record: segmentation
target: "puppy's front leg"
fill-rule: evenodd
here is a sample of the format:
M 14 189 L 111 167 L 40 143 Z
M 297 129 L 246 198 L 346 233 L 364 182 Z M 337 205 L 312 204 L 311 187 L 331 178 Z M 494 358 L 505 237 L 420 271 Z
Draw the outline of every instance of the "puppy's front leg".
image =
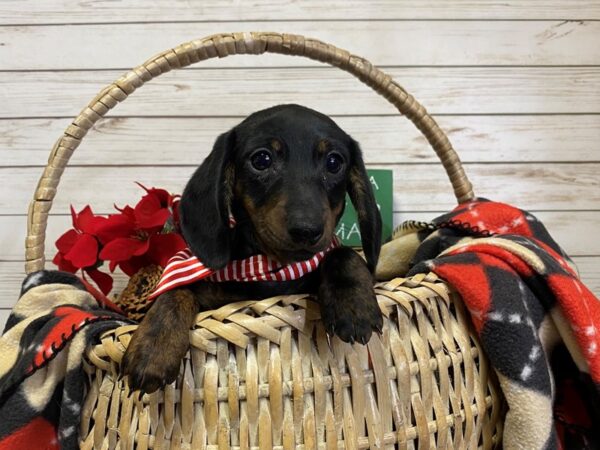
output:
M 226 283 L 216 283 L 202 281 L 191 285 L 187 288 L 181 288 L 166 292 L 158 297 L 133 335 L 122 362 L 122 371 L 129 379 L 129 385 L 132 390 L 139 390 L 144 393 L 151 393 L 163 386 L 174 381 L 178 376 L 181 362 L 189 347 L 189 332 L 194 323 L 196 315 L 201 311 L 215 309 L 232 302 L 247 299 L 246 294 L 226 289 Z
M 122 361 L 122 371 L 129 379 L 129 385 L 132 390 L 139 390 L 144 393 L 151 393 L 168 383 L 172 382 L 178 377 L 181 362 L 189 346 L 189 331 L 199 310 L 199 305 L 192 291 L 188 289 L 177 289 L 165 293 L 158 297 L 133 335 Z
M 366 344 L 369 340 L 373 331 L 381 332 L 383 324 L 382 314 L 378 305 L 373 288 L 373 278 L 364 260 L 353 250 L 347 247 L 340 247 L 331 251 L 322 262 L 320 272 L 321 277 L 318 294 L 318 298 L 321 308 L 322 319 L 328 333 L 338 335 L 343 341 L 352 343 L 356 341 Z

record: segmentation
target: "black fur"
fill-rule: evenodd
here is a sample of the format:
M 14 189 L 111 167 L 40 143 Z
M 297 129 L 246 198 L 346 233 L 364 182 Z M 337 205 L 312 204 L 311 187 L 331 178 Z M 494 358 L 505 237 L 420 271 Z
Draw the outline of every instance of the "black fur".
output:
M 179 372 L 179 362 L 187 342 L 187 330 L 198 311 L 217 308 L 233 301 L 304 292 L 317 294 L 326 331 L 348 342 L 367 343 L 373 331 L 381 331 L 383 320 L 374 294 L 372 273 L 377 263 L 381 242 L 381 218 L 365 168 L 359 145 L 327 116 L 299 105 L 280 105 L 253 114 L 231 130 L 219 136 L 211 153 L 191 177 L 183 193 L 180 205 L 182 232 L 192 251 L 210 268 L 219 269 L 231 261 L 262 252 L 286 263 L 304 260 L 329 246 L 344 208 L 346 192 L 356 208 L 366 262 L 350 248 L 333 249 L 324 259 L 319 270 L 296 280 L 287 282 L 215 283 L 204 281 L 161 295 L 132 339 L 124 358 L 123 368 L 132 388 L 150 393 L 166 382 L 171 382 Z M 265 151 L 271 164 L 265 169 L 254 160 L 260 152 L 263 163 Z M 229 227 L 229 212 L 236 218 L 237 226 Z M 170 329 L 183 331 L 164 332 L 167 322 Z M 174 354 L 164 355 L 170 347 Z
M 352 202 L 358 214 L 359 226 L 361 235 L 362 245 L 369 269 L 373 274 L 379 257 L 381 245 L 382 233 L 382 220 L 364 164 L 361 152 L 357 142 L 352 141 L 354 162 L 352 169 L 360 181 L 351 181 L 348 185 L 348 192 Z
M 182 233 L 191 250 L 197 255 L 202 255 L 202 260 L 207 266 L 217 269 L 226 265 L 230 261 L 232 245 L 232 238 L 228 225 L 228 212 L 231 207 L 230 200 L 233 187 L 225 178 L 226 168 L 233 155 L 235 140 L 235 134 L 233 130 L 219 136 L 215 143 L 212 151 L 202 164 L 191 177 L 182 195 L 180 205 L 180 217 Z
M 369 268 L 373 271 L 378 259 L 381 242 L 381 218 L 366 171 L 359 145 L 327 116 L 299 105 L 280 105 L 253 114 L 230 131 L 219 136 L 212 151 L 188 182 L 182 196 L 180 208 L 183 235 L 191 249 L 205 264 L 214 269 L 222 268 L 234 257 L 242 257 L 259 252 L 268 252 L 273 249 L 262 248 L 256 239 L 256 232 L 243 205 L 233 192 L 235 183 L 241 183 L 244 191 L 260 206 L 273 197 L 275 193 L 288 195 L 289 203 L 287 210 L 289 222 L 288 228 L 301 227 L 318 220 L 321 205 L 328 200 L 330 204 L 341 204 L 347 191 L 358 213 L 363 247 Z M 265 183 L 247 169 L 247 158 L 256 148 L 267 145 L 273 137 L 281 140 L 287 154 L 285 164 L 274 178 Z M 339 181 L 323 188 L 320 178 L 321 173 L 316 172 L 313 157 L 315 141 L 320 138 L 326 139 L 333 144 L 332 149 L 346 157 L 344 175 Z M 228 225 L 229 210 L 233 213 L 239 225 L 231 230 Z M 295 259 L 290 249 L 289 260 L 302 259 L 315 251 L 300 251 Z M 234 173 L 226 176 L 227 168 Z M 335 223 L 344 211 L 342 207 Z

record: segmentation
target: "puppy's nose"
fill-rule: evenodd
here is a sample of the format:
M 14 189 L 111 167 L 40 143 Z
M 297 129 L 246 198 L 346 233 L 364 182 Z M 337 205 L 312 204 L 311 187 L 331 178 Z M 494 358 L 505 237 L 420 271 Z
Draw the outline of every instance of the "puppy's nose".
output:
M 305 224 L 303 225 L 297 225 L 289 228 L 288 231 L 293 240 L 297 242 L 306 243 L 312 245 L 317 243 L 323 234 L 323 227 L 315 225 L 309 224 Z

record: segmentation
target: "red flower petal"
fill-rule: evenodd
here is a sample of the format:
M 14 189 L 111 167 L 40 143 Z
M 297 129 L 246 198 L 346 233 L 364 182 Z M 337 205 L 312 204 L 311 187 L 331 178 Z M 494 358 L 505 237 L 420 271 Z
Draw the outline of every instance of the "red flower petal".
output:
M 53 263 L 59 268 L 57 269 L 68 272 L 73 273 L 77 272 L 78 268 L 74 266 L 68 261 L 64 259 L 64 255 L 61 253 L 57 253 L 53 259 Z
M 157 197 L 149 194 L 142 198 L 135 207 L 135 213 L 136 223 L 139 228 L 143 229 L 162 228 L 167 220 L 170 216 L 170 211 L 166 208 L 161 208 L 161 203 Z
M 75 267 L 82 268 L 94 265 L 97 261 L 98 251 L 98 242 L 94 236 L 87 234 L 79 234 L 77 240 L 69 252 L 63 256 L 64 258 L 71 262 Z
M 135 232 L 135 225 L 131 218 L 123 214 L 115 214 L 110 216 L 96 229 L 96 233 L 101 243 L 105 244 L 117 238 L 124 238 L 132 236 Z
M 100 253 L 100 259 L 107 261 L 111 261 L 120 262 L 128 259 L 135 255 L 141 255 L 147 251 L 149 243 L 147 240 L 143 241 L 137 239 L 127 238 L 118 238 L 111 241 L 104 247 Z
M 159 188 L 147 188 L 139 182 L 135 183 L 151 195 L 157 197 L 162 207 L 168 206 L 171 196 L 169 192 L 163 189 Z
M 147 257 L 151 263 L 156 264 L 162 267 L 165 267 L 169 259 L 178 252 L 186 248 L 187 246 L 182 236 L 176 233 L 170 233 L 168 234 L 164 234 L 154 235 L 150 237 L 150 247 L 147 253 Z
M 97 218 L 94 214 L 90 206 L 88 205 L 79 212 L 77 216 L 77 229 L 85 233 L 94 234 L 94 227 Z
M 158 198 L 148 194 L 141 198 L 134 208 L 136 222 L 139 226 L 140 222 L 143 222 L 146 218 L 151 216 L 158 211 L 160 211 L 161 207 L 160 202 Z
M 119 208 L 116 204 L 113 204 L 114 208 L 122 214 L 128 217 L 133 221 L 135 221 L 135 215 L 134 210 L 131 206 L 127 205 L 126 204 L 123 208 Z
M 116 261 L 110 261 L 109 265 L 109 269 L 112 274 L 116 268 L 117 267 L 119 263 Z
M 74 209 L 73 205 L 70 205 L 70 210 L 72 221 L 72 225 L 74 229 L 78 229 L 77 222 L 77 214 Z
M 83 283 L 86 289 L 96 300 L 101 307 L 111 310 L 120 314 L 125 315 L 123 311 L 107 297 L 105 293 L 101 292 L 87 280 L 85 276 L 85 272 L 82 272 L 81 280 Z
M 120 269 L 126 274 L 131 277 L 141 269 L 146 266 L 150 265 L 150 263 L 145 256 L 140 257 L 134 257 L 126 261 L 119 263 Z
M 171 212 L 166 208 L 165 208 L 158 211 L 151 216 L 146 218 L 143 222 L 138 222 L 139 226 L 144 230 L 150 232 L 160 232 L 164 227 L 164 226 L 171 216 Z
M 148 251 L 150 243 L 148 239 L 142 240 L 144 241 L 137 240 L 138 244 L 135 248 L 134 255 L 135 256 L 139 256 L 144 254 Z
M 135 209 L 136 214 L 141 213 L 139 212 L 146 213 L 153 213 L 161 208 L 161 206 L 159 198 L 155 196 L 150 194 L 145 194 L 136 205 L 134 209 Z
M 72 229 L 66 232 L 61 236 L 58 239 L 55 244 L 60 253 L 66 254 L 74 246 L 79 236 L 76 230 Z
M 85 271 L 96 284 L 102 293 L 106 295 L 112 290 L 113 284 L 113 280 L 111 276 L 96 269 L 86 269 Z
M 174 202 L 173 200 L 171 207 L 173 219 L 173 222 L 176 229 L 179 230 L 180 226 L 180 213 L 179 208 L 180 202 L 179 200 L 175 200 Z
M 77 213 L 77 229 L 81 231 L 83 231 L 83 227 L 88 224 L 90 220 L 94 217 L 94 214 L 90 205 L 86 205 L 82 210 Z
M 85 218 L 88 217 L 93 214 L 91 211 L 91 207 L 88 205 L 81 210 L 77 213 L 75 213 L 75 228 L 80 231 L 81 231 L 81 219 L 83 216 L 85 222 Z M 73 210 L 71 211 L 72 215 L 73 215 Z

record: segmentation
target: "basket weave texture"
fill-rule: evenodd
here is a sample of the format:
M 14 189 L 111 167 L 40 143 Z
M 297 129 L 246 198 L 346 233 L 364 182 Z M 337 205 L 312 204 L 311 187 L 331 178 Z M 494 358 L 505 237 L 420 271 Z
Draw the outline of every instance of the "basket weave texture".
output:
M 503 401 L 496 379 L 479 347 L 459 298 L 434 273 L 379 283 L 375 291 L 385 319 L 383 335 L 373 335 L 367 346 L 345 344 L 337 338 L 328 338 L 320 321 L 318 305 L 306 294 L 230 304 L 198 315 L 194 329 L 190 331 L 190 352 L 182 364 L 180 378 L 163 390 L 138 400 L 119 377 L 118 367 L 136 326 L 120 327 L 103 335 L 100 343 L 89 349 L 84 366 L 89 379 L 89 391 L 81 419 L 81 447 L 85 449 L 208 448 L 257 449 L 420 448 L 491 448 L 500 444 L 503 416 Z M 212 57 L 271 52 L 303 56 L 331 64 L 354 75 L 392 103 L 421 130 L 443 163 L 459 203 L 473 199 L 472 187 L 451 144 L 425 108 L 391 78 L 364 59 L 320 41 L 296 35 L 252 32 L 215 35 L 185 43 L 158 55 L 135 68 L 101 91 L 73 121 L 56 143 L 30 204 L 26 248 L 27 273 L 44 268 L 44 244 L 48 215 L 61 177 L 70 157 L 87 133 L 107 112 L 148 81 L 161 74 Z
M 182 366 L 179 380 L 162 391 L 139 398 L 131 396 L 126 383 L 118 378 L 118 368 L 135 326 L 122 327 L 105 334 L 101 343 L 89 349 L 86 367 L 90 389 L 82 416 L 82 448 L 188 448 L 231 449 L 388 448 L 491 448 L 498 444 L 502 425 L 502 400 L 495 380 L 476 340 L 468 333 L 469 323 L 461 303 L 433 273 L 377 284 L 376 291 L 385 319 L 383 336 L 373 335 L 367 346 L 347 344 L 336 338 L 328 339 L 319 318 L 319 307 L 308 295 L 285 296 L 254 302 L 240 302 L 200 314 L 190 335 L 191 349 Z

